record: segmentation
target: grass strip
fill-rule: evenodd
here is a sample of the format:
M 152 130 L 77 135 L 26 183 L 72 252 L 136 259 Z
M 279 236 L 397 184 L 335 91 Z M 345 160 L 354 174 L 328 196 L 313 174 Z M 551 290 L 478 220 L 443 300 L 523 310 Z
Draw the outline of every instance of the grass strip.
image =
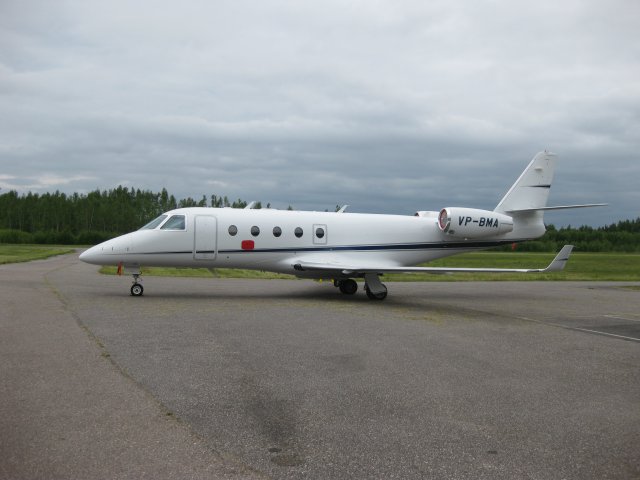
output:
M 76 248 L 64 246 L 40 245 L 10 244 L 4 244 L 0 243 L 0 264 L 27 262 L 34 260 L 43 259 L 53 256 L 65 254 L 73 252 Z

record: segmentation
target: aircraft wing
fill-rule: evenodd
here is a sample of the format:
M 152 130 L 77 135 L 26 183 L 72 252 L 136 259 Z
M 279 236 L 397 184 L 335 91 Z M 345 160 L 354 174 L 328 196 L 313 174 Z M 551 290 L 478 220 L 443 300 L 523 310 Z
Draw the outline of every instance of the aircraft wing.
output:
M 541 273 L 554 272 L 563 270 L 573 249 L 573 245 L 565 245 L 547 267 L 542 269 L 513 269 L 491 268 L 437 267 L 418 267 L 362 265 L 349 265 L 332 262 L 320 262 L 316 261 L 310 262 L 301 261 L 293 265 L 296 270 L 301 271 L 334 272 L 349 276 L 354 276 L 367 273 L 408 273 L 415 272 L 441 274 L 446 273 L 471 272 L 504 273 Z

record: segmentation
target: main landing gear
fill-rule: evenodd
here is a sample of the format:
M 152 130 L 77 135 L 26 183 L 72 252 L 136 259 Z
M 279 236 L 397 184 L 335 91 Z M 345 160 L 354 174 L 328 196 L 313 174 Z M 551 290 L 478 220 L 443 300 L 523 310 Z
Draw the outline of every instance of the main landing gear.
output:
M 374 273 L 367 273 L 364 275 L 365 281 L 365 290 L 367 295 L 369 299 L 376 300 L 384 300 L 387 296 L 387 288 L 384 284 L 380 282 L 379 275 Z
M 387 289 L 385 285 L 381 284 L 384 289 L 383 291 L 380 291 L 376 293 L 372 292 L 367 285 L 366 283 L 365 285 L 365 291 L 369 299 L 374 300 L 384 300 L 387 296 Z
M 348 295 L 352 295 L 356 293 L 358 288 L 358 285 L 356 281 L 352 279 L 347 279 L 343 280 L 334 280 L 334 286 L 338 288 L 343 294 Z
M 384 284 L 380 282 L 379 275 L 374 273 L 368 273 L 364 275 L 365 281 L 365 291 L 369 299 L 376 300 L 384 300 L 387 296 L 387 288 Z M 342 280 L 334 280 L 334 286 L 338 288 L 344 295 L 352 295 L 356 293 L 358 288 L 358 285 L 356 281 L 352 279 L 344 279 Z

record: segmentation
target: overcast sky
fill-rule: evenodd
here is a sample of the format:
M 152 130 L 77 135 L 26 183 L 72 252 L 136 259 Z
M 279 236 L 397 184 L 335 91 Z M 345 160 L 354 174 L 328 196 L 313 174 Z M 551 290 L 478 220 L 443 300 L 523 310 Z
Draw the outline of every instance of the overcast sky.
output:
M 301 0 L 105 1 L 0 0 L 0 194 L 6 190 L 84 192 L 121 185 L 158 191 L 165 187 L 178 198 L 216 194 L 271 203 L 273 207 L 322 210 L 349 203 L 349 211 L 412 214 L 416 210 L 438 210 L 449 205 L 492 209 L 537 151 L 549 149 L 560 157 L 550 201 L 551 205 L 608 201 L 611 207 L 546 214 L 548 224 L 599 225 L 640 217 L 640 2 L 636 0 L 550 1 Z

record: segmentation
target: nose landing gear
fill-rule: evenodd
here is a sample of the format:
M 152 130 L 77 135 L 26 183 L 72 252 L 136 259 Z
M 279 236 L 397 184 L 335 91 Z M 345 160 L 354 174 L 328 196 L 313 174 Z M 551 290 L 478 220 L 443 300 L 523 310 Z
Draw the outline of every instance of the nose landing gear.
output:
M 124 269 L 125 273 L 131 274 L 133 278 L 133 283 L 130 289 L 131 295 L 137 297 L 143 295 L 144 289 L 142 285 L 141 272 L 140 266 L 137 264 L 125 264 L 122 262 L 118 264 L 117 274 L 122 275 Z
M 130 291 L 132 296 L 142 296 L 144 291 L 144 289 L 141 283 L 140 275 L 139 273 L 137 274 L 133 274 L 133 284 L 131 287 Z

